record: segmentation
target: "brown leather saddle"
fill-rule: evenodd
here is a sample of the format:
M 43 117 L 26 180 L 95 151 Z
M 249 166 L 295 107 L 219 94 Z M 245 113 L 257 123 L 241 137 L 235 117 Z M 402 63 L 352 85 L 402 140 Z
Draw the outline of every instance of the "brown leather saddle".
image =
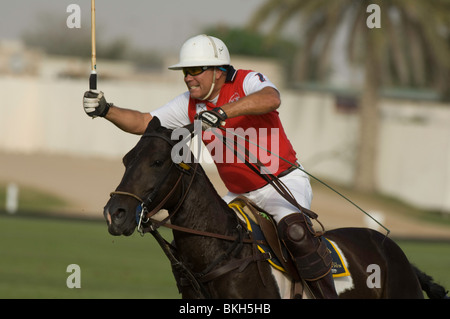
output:
M 299 274 L 289 253 L 280 239 L 279 239 L 277 227 L 275 222 L 269 213 L 259 207 L 249 199 L 243 196 L 239 196 L 228 205 L 245 221 L 247 229 L 251 231 L 253 238 L 259 242 L 263 242 L 267 244 L 258 245 L 258 248 L 263 254 L 268 252 L 274 255 L 268 261 L 273 267 L 288 274 L 294 281 L 301 281 Z M 316 232 L 316 236 L 322 236 L 332 257 L 332 273 L 334 278 L 349 276 L 350 274 L 341 253 L 330 240 L 325 237 L 323 232 Z
M 242 196 L 238 196 L 233 201 L 228 204 L 245 223 L 247 228 L 247 229 L 251 231 L 256 240 L 267 243 L 267 245 L 258 245 L 258 249 L 262 252 L 265 253 L 269 251 L 275 255 L 268 261 L 277 269 L 287 273 L 295 281 L 300 281 L 300 278 L 291 258 L 289 254 L 283 245 L 279 238 L 276 224 L 270 214 L 259 207 L 246 197 Z M 255 225 L 260 227 L 258 229 Z

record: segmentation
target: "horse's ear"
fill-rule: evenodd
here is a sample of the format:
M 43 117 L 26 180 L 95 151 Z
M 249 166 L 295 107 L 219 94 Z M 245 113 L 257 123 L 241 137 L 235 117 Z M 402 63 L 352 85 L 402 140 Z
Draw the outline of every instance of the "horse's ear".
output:
M 161 123 L 158 117 L 154 116 L 153 116 L 151 121 L 149 123 L 146 129 L 146 133 L 151 131 L 156 130 L 160 127 L 161 127 Z

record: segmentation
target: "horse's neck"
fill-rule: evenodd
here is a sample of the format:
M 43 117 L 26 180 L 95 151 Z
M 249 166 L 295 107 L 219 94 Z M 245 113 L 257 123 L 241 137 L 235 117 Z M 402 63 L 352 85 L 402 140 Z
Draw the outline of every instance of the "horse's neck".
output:
M 180 210 L 171 222 L 180 226 L 192 228 L 205 231 L 227 231 L 229 227 L 231 209 L 228 206 L 222 199 L 206 175 L 202 169 L 196 176 Z
M 185 227 L 197 230 L 226 235 L 232 235 L 236 228 L 236 219 L 231 210 L 219 195 L 203 171 L 197 175 L 180 209 L 170 221 L 175 225 Z M 224 248 L 224 241 L 204 236 L 200 236 L 174 231 L 174 236 L 175 242 L 183 259 L 187 261 L 200 271 L 221 254 Z

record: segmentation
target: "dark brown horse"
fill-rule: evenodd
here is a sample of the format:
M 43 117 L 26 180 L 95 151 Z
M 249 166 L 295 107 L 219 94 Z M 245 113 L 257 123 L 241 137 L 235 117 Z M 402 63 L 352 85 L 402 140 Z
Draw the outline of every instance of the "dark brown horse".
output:
M 177 141 L 171 141 L 171 130 L 161 127 L 158 119 L 154 118 L 150 123 L 146 132 L 137 144 L 123 159 L 126 170 L 119 185 L 104 208 L 104 215 L 107 221 L 109 232 L 113 235 L 131 235 L 142 221 L 140 213 L 167 209 L 172 227 L 176 228 L 173 232 L 175 250 L 170 244 L 164 245 L 172 259 L 173 271 L 183 298 L 287 298 L 291 296 L 292 281 L 290 277 L 262 261 L 268 257 L 257 250 L 243 229 L 234 212 L 219 196 L 200 165 L 180 166 L 172 161 L 171 152 Z M 361 228 L 343 228 L 326 232 L 325 236 L 333 242 L 347 263 L 350 276 L 335 279 L 336 289 L 340 298 L 423 298 L 422 288 L 431 297 L 445 297 L 445 289 L 437 285 L 426 275 L 410 264 L 404 253 L 392 240 L 373 230 Z M 309 297 L 306 289 L 303 297 Z M 194 231 L 185 232 L 186 228 Z

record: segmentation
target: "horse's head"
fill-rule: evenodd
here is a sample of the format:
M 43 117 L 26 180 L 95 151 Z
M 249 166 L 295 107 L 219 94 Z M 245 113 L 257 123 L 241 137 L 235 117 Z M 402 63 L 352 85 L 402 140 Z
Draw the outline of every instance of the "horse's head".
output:
M 124 235 L 128 236 L 133 233 L 137 225 L 136 215 L 139 215 L 141 208 L 141 204 L 145 203 L 146 209 L 150 210 L 164 198 L 171 190 L 180 172 L 173 163 L 171 156 L 171 149 L 175 142 L 170 141 L 171 131 L 161 126 L 159 119 L 154 117 L 148 126 L 146 131 L 135 147 L 124 156 L 123 161 L 125 168 L 125 172 L 121 181 L 104 208 L 104 216 L 108 224 L 108 231 L 113 235 Z M 170 207 L 172 201 L 177 200 L 176 191 L 173 195 L 173 200 L 169 199 L 164 208 Z

